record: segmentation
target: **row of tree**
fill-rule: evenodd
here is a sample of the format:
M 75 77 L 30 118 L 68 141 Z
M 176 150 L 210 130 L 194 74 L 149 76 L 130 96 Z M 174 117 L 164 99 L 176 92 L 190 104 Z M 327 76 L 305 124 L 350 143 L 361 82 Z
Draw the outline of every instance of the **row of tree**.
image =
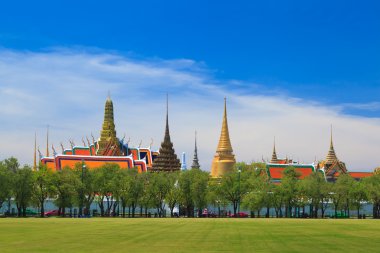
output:
M 88 215 L 92 204 L 96 203 L 99 207 L 101 216 L 111 216 L 118 215 L 135 217 L 137 213 L 142 216 L 149 216 L 149 210 L 154 209 L 156 214 L 160 217 L 165 216 L 165 211 L 168 206 L 173 217 L 175 207 L 179 206 L 180 214 L 189 217 L 202 216 L 202 210 L 210 206 L 217 207 L 219 216 L 223 216 L 230 207 L 235 216 L 241 207 L 250 211 L 252 216 L 261 215 L 270 216 L 270 210 L 274 210 L 277 217 L 325 217 L 327 208 L 333 208 L 336 217 L 341 209 L 348 218 L 352 209 L 356 210 L 358 217 L 363 203 L 373 203 L 373 218 L 380 218 L 380 175 L 375 175 L 358 182 L 348 175 L 341 174 L 335 183 L 327 183 L 322 173 L 316 172 L 301 180 L 295 169 L 291 167 L 284 170 L 282 179 L 280 184 L 273 183 L 267 174 L 263 163 L 253 163 L 249 165 L 238 163 L 234 171 L 217 180 L 209 178 L 209 173 L 198 169 L 193 169 L 176 173 L 139 173 L 134 169 L 124 170 L 113 164 L 107 164 L 98 168 L 89 168 L 79 162 L 74 169 L 66 168 L 60 171 L 54 172 L 41 165 L 35 172 L 28 166 L 20 167 L 15 157 L 0 162 L 0 208 L 7 203 L 10 211 L 11 199 L 15 203 L 18 211 L 18 216 L 26 216 L 27 207 L 32 206 L 39 207 L 41 216 L 44 216 L 44 204 L 48 198 L 54 200 L 54 204 L 59 208 L 59 214 L 65 216 L 66 209 L 78 208 L 80 215 Z

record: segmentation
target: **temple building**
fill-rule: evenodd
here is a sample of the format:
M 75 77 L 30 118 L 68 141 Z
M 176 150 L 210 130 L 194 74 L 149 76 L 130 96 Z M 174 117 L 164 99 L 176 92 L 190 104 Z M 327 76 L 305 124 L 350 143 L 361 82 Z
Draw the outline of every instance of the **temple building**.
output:
M 100 138 L 96 141 L 93 135 L 91 141 L 86 137 L 87 143 L 82 139 L 83 145 L 79 146 L 74 144 L 74 142 L 70 140 L 71 148 L 65 149 L 61 143 L 62 151 L 61 155 L 57 153 L 52 145 L 53 156 L 49 156 L 48 139 L 47 135 L 47 150 L 45 156 L 40 153 L 40 159 L 41 163 L 46 165 L 53 170 L 60 170 L 65 167 L 73 168 L 78 163 L 85 163 L 87 168 L 94 168 L 99 167 L 107 163 L 115 163 L 124 169 L 136 167 L 140 173 L 145 172 L 151 169 L 153 165 L 153 162 L 158 155 L 158 151 L 153 151 L 150 146 L 145 148 L 141 147 L 141 143 L 138 147 L 133 147 L 129 145 L 129 141 L 124 144 L 124 138 L 121 139 L 117 138 L 115 129 L 113 103 L 109 95 L 105 103 L 104 118 L 100 134 Z M 36 161 L 33 167 L 36 168 Z M 35 149 L 35 157 L 36 155 L 36 147 Z
M 318 171 L 323 174 L 326 180 L 330 182 L 335 182 L 340 174 L 348 174 L 356 180 L 360 180 L 363 178 L 372 176 L 375 173 L 369 172 L 349 172 L 344 162 L 340 161 L 337 156 L 334 148 L 333 141 L 332 129 L 331 127 L 330 141 L 330 145 L 329 150 L 325 159 L 319 162 L 315 162 L 310 164 L 299 164 L 299 163 L 287 158 L 279 159 L 276 152 L 276 148 L 275 143 L 273 149 L 272 157 L 269 163 L 266 163 L 266 167 L 267 173 L 273 183 L 280 183 L 283 176 L 283 172 L 286 168 L 290 167 L 294 167 L 296 171 L 300 174 L 300 180 L 306 177 L 312 173 Z
M 226 173 L 232 172 L 234 166 L 236 162 L 231 143 L 229 135 L 227 116 L 226 99 L 225 97 L 224 106 L 224 112 L 223 117 L 222 128 L 218 146 L 212 162 L 211 171 L 211 178 L 218 178 L 222 177 Z
M 287 157 L 283 159 L 278 157 L 277 155 L 275 141 L 274 143 L 272 157 L 269 163 L 266 163 L 266 168 L 267 174 L 273 183 L 280 183 L 283 176 L 283 172 L 286 168 L 291 167 L 295 168 L 296 172 L 300 174 L 300 179 L 303 179 L 317 170 L 314 164 L 300 164 L 296 162 L 291 159 L 288 159 Z
M 337 177 L 337 175 L 341 174 L 345 174 L 348 173 L 345 163 L 339 160 L 335 152 L 335 151 L 333 143 L 332 126 L 331 128 L 330 143 L 330 147 L 326 157 L 325 160 L 321 161 L 318 165 L 317 167 L 322 170 L 323 170 L 325 174 L 328 181 L 335 181 Z
M 151 171 L 158 172 L 170 172 L 179 171 L 181 167 L 181 165 L 180 161 L 175 153 L 175 151 L 173 147 L 173 143 L 171 141 L 169 129 L 168 112 L 168 97 L 167 99 L 167 104 L 166 123 L 164 139 L 159 150 L 159 154 L 158 155 L 153 162 L 152 168 Z

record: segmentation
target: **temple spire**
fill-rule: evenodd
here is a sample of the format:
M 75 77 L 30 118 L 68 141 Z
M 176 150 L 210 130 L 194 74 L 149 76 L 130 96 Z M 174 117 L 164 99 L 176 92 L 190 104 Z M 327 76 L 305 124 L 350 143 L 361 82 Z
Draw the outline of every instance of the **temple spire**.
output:
M 232 153 L 233 151 L 229 135 L 227 117 L 226 98 L 224 98 L 224 112 L 223 117 L 222 128 L 218 146 L 217 148 L 217 152 L 220 153 Z
M 278 163 L 278 160 L 276 152 L 276 146 L 275 139 L 274 137 L 274 141 L 273 150 L 272 157 L 270 163 Z
M 49 157 L 49 125 L 47 125 L 47 136 L 46 151 L 46 157 Z
M 333 144 L 333 133 L 332 126 L 331 124 L 330 141 L 330 147 L 328 153 L 326 157 L 326 162 L 327 164 L 331 164 L 335 162 L 336 161 L 338 161 L 338 159 L 335 152 Z
M 166 122 L 164 139 L 159 150 L 159 154 L 153 162 L 151 171 L 155 171 L 158 172 L 162 171 L 171 172 L 180 170 L 181 166 L 180 160 L 178 158 L 173 147 L 173 143 L 171 142 L 169 129 L 168 112 L 168 95 L 167 93 L 166 106 Z
M 106 152 L 109 156 L 107 149 L 112 148 L 117 151 L 115 154 L 118 155 L 120 150 L 118 146 L 119 142 L 116 136 L 116 132 L 115 127 L 114 118 L 113 103 L 109 93 L 105 104 L 104 117 L 104 119 L 101 132 L 100 135 L 100 139 L 98 143 L 99 144 L 99 148 L 97 152 L 97 155 L 105 155 Z
M 229 135 L 228 125 L 227 118 L 227 114 L 226 97 L 224 100 L 224 110 L 222 126 L 221 133 L 220 137 L 215 156 L 214 157 L 211 168 L 211 177 L 215 178 L 219 178 L 223 176 L 223 175 L 232 171 L 234 166 L 236 162 L 231 143 Z
M 165 140 L 167 139 L 170 143 L 170 135 L 169 128 L 168 113 L 169 108 L 168 103 L 168 92 L 166 95 L 166 121 L 165 134 L 164 138 Z
M 197 133 L 195 130 L 195 141 L 194 156 L 193 161 L 191 167 L 193 169 L 198 169 L 200 168 L 197 152 Z

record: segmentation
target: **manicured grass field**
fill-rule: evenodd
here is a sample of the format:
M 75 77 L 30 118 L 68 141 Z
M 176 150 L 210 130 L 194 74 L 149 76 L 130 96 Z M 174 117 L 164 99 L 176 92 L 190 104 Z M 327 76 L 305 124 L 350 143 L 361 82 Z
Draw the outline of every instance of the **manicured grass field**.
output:
M 146 219 L 139 218 L 133 219 L 109 218 L 72 219 L 52 218 L 28 218 L 24 219 L 10 218 L 2 218 L 0 222 L 0 252 L 4 253 L 11 252 L 134 252 L 151 252 L 155 253 L 166 252 L 320 252 L 380 252 L 380 220 L 320 220 L 278 219 L 187 219 L 183 218 L 163 219 L 154 218 Z

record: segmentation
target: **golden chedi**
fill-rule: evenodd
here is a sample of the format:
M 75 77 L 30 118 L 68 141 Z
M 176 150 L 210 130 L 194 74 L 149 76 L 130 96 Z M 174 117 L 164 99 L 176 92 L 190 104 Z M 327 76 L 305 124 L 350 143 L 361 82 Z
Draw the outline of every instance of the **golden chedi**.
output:
M 232 171 L 234 166 L 236 162 L 231 143 L 229 135 L 227 119 L 226 98 L 225 99 L 223 120 L 221 133 L 218 146 L 214 158 L 212 162 L 211 173 L 211 178 L 219 178 L 227 173 Z

